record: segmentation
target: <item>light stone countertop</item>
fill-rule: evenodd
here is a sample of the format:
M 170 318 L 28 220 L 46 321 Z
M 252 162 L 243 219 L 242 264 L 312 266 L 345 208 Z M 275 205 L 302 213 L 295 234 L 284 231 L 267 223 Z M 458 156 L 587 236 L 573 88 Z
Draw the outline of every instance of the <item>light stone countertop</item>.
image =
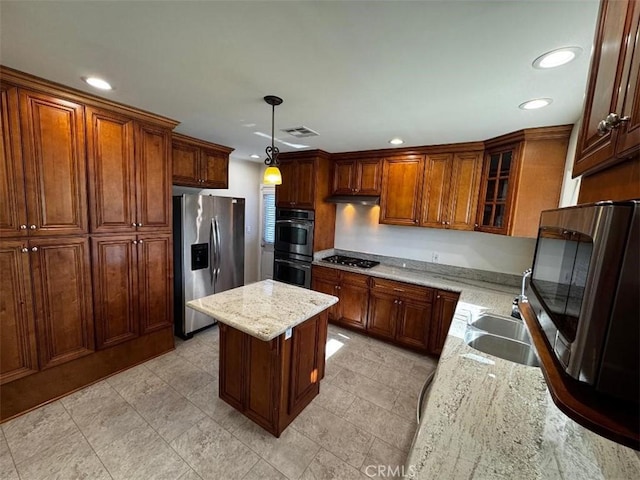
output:
M 330 295 L 271 280 L 266 280 L 187 302 L 187 306 L 216 319 L 220 322 L 244 332 L 261 340 L 268 341 L 282 334 L 289 328 L 296 326 L 338 302 L 338 298 Z
M 453 291 L 461 294 L 430 392 L 426 398 L 421 421 L 404 470 L 406 478 L 426 480 L 441 479 L 508 480 L 624 480 L 640 478 L 640 455 L 635 451 L 604 438 L 577 424 L 558 409 L 552 401 L 540 369 L 510 362 L 476 350 L 466 345 L 463 340 L 468 320 L 486 311 L 506 315 L 510 315 L 512 299 L 520 292 L 518 288 L 465 277 L 456 277 L 384 265 L 366 269 L 339 266 L 316 260 L 313 264 L 384 278 Z

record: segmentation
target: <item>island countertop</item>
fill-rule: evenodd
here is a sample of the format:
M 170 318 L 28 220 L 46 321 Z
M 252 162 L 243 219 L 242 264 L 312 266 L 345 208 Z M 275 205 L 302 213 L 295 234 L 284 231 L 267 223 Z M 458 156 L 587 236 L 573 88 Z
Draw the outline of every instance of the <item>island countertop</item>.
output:
M 300 324 L 338 302 L 337 297 L 271 280 L 265 280 L 223 292 L 187 302 L 187 306 L 216 319 L 220 322 L 264 341 L 270 341 L 283 333 L 288 329 Z

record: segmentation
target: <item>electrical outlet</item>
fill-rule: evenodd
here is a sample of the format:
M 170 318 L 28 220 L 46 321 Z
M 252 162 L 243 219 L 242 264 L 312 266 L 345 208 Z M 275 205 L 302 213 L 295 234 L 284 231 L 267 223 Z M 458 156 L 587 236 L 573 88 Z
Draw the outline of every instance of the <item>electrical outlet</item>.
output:
M 247 225 L 246 228 L 246 232 L 247 234 L 251 234 L 252 230 L 252 226 L 251 225 Z
M 439 254 L 437 252 L 433 252 L 432 255 L 432 263 L 439 263 Z

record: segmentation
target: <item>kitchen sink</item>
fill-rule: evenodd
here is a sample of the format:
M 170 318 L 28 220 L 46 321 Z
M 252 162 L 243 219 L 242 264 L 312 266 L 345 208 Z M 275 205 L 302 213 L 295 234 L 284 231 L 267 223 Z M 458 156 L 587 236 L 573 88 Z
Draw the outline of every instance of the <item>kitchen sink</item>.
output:
M 466 344 L 475 349 L 488 354 L 513 362 L 528 366 L 539 367 L 539 362 L 535 350 L 532 344 L 527 330 L 522 322 L 505 317 L 490 314 L 486 314 L 481 316 L 467 327 L 464 340 Z
M 490 314 L 484 314 L 469 324 L 476 329 L 492 334 L 525 343 L 530 345 L 531 341 L 528 331 L 522 321 L 507 317 Z

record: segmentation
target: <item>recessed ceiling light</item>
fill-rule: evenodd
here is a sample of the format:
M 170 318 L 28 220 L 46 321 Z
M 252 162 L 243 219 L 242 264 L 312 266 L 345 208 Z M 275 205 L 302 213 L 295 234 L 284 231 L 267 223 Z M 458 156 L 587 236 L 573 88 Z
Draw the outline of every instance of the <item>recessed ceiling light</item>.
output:
M 397 138 L 391 138 L 393 139 L 389 140 L 389 143 L 393 145 L 400 145 L 404 143 L 404 140 L 400 139 L 402 138 L 395 137 Z
M 107 81 L 97 77 L 86 77 L 82 79 L 86 82 L 86 83 L 95 88 L 102 90 L 112 90 L 112 87 Z
M 582 48 L 578 47 L 564 47 L 550 51 L 540 56 L 534 60 L 533 67 L 540 69 L 545 69 L 554 68 L 570 62 L 582 53 Z
M 547 106 L 552 103 L 553 100 L 550 98 L 540 98 L 536 99 L 530 100 L 519 105 L 519 108 L 525 110 L 530 110 L 542 108 Z
M 250 158 L 257 159 L 261 158 L 260 157 L 260 156 L 256 154 L 252 154 L 251 153 Z

